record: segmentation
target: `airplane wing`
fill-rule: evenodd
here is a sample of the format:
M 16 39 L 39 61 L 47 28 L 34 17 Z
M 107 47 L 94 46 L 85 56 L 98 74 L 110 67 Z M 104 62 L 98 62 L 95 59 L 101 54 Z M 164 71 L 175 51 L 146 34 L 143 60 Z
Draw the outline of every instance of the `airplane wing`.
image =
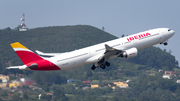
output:
M 63 53 L 44 53 L 40 51 L 36 50 L 36 53 L 39 55 L 43 56 L 47 56 L 52 57 L 57 56 Z
M 118 55 L 122 52 L 124 51 L 120 50 L 119 50 L 111 47 L 106 44 L 105 45 L 106 50 L 104 54 L 105 54 L 105 57 L 113 55 Z
M 105 65 L 107 62 L 107 60 L 113 57 L 116 57 L 120 55 L 123 51 L 121 50 L 116 49 L 107 45 L 106 43 L 105 45 L 106 50 L 104 54 L 102 54 L 104 55 L 100 57 L 98 62 L 95 63 L 96 68 L 97 67 L 103 65 Z

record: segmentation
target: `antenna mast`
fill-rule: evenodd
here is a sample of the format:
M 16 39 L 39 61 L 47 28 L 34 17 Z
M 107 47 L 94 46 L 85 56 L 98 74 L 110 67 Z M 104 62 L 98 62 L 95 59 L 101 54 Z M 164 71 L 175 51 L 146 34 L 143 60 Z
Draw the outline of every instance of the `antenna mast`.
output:
M 27 31 L 27 29 L 25 23 L 25 14 L 23 12 L 23 15 L 21 19 L 20 20 L 22 21 L 21 28 L 19 28 L 19 31 Z

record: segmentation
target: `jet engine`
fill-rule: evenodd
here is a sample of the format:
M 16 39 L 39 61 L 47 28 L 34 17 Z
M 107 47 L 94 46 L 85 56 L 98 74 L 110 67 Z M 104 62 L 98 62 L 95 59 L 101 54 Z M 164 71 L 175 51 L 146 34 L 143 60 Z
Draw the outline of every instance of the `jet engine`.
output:
M 119 56 L 119 57 L 123 57 L 128 58 L 137 56 L 138 52 L 137 48 L 130 48 L 130 49 L 123 51 Z

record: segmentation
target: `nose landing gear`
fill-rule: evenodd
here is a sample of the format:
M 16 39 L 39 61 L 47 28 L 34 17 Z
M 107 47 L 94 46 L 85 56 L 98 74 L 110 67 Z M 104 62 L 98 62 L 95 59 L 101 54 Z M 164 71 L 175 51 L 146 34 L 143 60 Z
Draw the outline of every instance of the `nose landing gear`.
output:
M 166 42 L 161 43 L 159 44 L 164 44 L 165 46 L 169 44 Z
M 165 46 L 169 44 L 166 42 L 162 44 L 166 45 Z

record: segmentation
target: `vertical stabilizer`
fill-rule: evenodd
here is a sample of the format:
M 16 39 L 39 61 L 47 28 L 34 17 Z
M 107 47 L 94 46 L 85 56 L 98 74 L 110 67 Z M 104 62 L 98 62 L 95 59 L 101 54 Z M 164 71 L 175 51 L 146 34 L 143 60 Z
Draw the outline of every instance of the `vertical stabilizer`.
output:
M 26 64 L 33 62 L 31 61 L 39 60 L 43 59 L 43 58 L 39 56 L 24 46 L 18 42 L 14 42 L 16 43 L 12 43 L 11 45 L 14 50 L 25 65 Z

